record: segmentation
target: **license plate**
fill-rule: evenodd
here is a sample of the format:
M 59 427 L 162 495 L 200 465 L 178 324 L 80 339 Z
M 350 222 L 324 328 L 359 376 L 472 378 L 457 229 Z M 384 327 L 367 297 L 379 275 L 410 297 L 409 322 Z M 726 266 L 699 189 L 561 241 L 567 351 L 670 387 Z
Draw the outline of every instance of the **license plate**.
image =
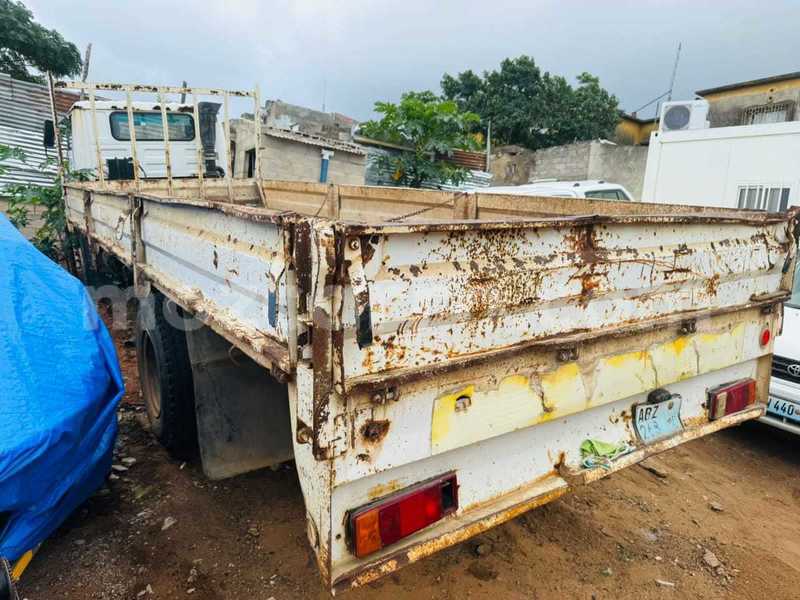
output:
M 669 399 L 654 403 L 646 403 L 634 405 L 634 425 L 640 439 L 647 444 L 669 437 L 683 430 L 683 425 L 680 418 L 681 399 L 679 395 L 674 395 Z
M 773 396 L 769 396 L 767 407 L 767 412 L 775 416 L 788 419 L 796 422 L 800 422 L 800 405 L 794 403 L 790 401 L 784 400 Z

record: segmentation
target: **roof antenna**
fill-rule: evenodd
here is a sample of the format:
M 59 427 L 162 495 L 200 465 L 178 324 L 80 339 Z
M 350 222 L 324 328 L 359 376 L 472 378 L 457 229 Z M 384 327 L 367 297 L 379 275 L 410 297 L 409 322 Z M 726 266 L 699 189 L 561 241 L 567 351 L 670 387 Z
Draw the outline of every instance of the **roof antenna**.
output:
M 667 97 L 667 102 L 671 101 L 679 63 L 682 44 L 682 42 L 679 42 L 676 55 L 671 78 L 670 85 Z

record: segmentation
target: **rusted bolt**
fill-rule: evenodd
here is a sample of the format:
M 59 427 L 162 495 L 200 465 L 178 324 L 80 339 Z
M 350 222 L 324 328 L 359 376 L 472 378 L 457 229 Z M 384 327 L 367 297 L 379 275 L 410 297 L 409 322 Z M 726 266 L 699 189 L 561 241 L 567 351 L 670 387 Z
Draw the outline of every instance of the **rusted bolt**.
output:
M 576 347 L 570 347 L 568 348 L 562 348 L 557 351 L 556 357 L 558 362 L 572 362 L 578 360 L 578 351 Z
M 297 433 L 297 442 L 303 444 L 307 444 L 311 442 L 312 433 L 311 428 L 307 426 L 303 426 L 298 428 Z
M 361 433 L 364 439 L 369 442 L 377 442 L 384 438 L 388 432 L 390 424 L 389 420 L 374 421 L 374 420 L 366 423 L 361 429 Z
M 357 250 L 359 247 L 359 240 L 355 238 L 351 238 L 349 242 L 349 246 L 351 250 Z
M 460 412 L 466 411 L 471 405 L 471 397 L 467 395 L 461 395 L 456 399 L 455 404 L 455 411 Z
M 272 376 L 278 383 L 283 384 L 287 383 L 289 380 L 289 374 L 284 371 L 276 366 L 274 364 L 270 370 Z
M 397 387 L 388 387 L 374 392 L 371 396 L 371 402 L 374 404 L 382 405 L 390 401 L 399 401 L 399 392 Z

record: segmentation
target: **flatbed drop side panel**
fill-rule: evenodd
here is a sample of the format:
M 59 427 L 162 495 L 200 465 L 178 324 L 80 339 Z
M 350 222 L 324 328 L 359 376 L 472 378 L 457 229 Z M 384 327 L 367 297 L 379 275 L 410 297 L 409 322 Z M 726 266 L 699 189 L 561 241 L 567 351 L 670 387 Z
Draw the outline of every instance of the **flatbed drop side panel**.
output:
M 308 534 L 325 582 L 337 591 L 360 585 L 553 499 L 605 473 L 581 467 L 580 445 L 587 439 L 630 445 L 634 451 L 614 464 L 615 469 L 688 440 L 760 415 L 767 395 L 772 343 L 762 344 L 764 330 L 777 334 L 794 269 L 796 216 L 565 199 L 531 199 L 266 181 L 248 195 L 243 183 L 237 204 L 192 200 L 191 184 L 175 181 L 176 192 L 186 199 L 166 198 L 156 184 L 128 198 L 122 188 L 100 192 L 87 185 L 68 187 L 68 219 L 97 245 L 139 268 L 144 277 L 266 368 L 287 374 L 295 459 L 308 514 Z M 360 560 L 353 554 L 348 519 L 354 510 L 450 472 L 457 474 L 458 510 L 433 524 Z M 680 398 L 680 431 L 667 439 L 643 445 L 632 423 L 634 407 L 659 387 Z M 720 384 L 755 379 L 757 403 L 738 413 L 709 421 L 707 392 Z M 126 252 L 139 231 L 144 252 Z M 138 199 L 144 209 L 139 217 L 124 208 Z M 128 240 L 125 221 L 141 219 Z

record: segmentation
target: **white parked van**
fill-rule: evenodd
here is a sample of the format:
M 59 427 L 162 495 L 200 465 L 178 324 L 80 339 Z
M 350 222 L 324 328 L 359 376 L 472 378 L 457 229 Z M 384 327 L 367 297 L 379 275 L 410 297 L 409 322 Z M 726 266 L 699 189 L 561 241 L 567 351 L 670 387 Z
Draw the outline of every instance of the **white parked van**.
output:
M 632 201 L 633 199 L 630 193 L 621 185 L 600 180 L 560 181 L 552 179 L 547 179 L 516 186 L 502 186 L 490 187 L 478 190 L 482 193 L 488 193 L 514 195 L 583 198 L 587 198 L 620 201 Z

